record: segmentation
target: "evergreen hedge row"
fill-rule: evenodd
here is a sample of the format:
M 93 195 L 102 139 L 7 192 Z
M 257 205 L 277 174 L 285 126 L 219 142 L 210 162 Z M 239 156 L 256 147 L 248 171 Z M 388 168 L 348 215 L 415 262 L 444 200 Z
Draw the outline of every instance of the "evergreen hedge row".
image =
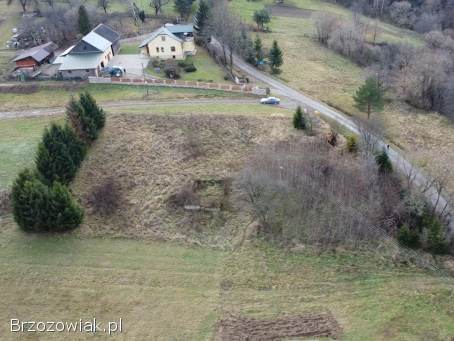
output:
M 84 211 L 72 198 L 67 185 L 72 181 L 84 158 L 87 148 L 98 136 L 105 123 L 105 113 L 96 103 L 92 96 L 88 93 L 82 93 L 78 100 L 72 99 L 67 108 L 67 115 L 70 124 L 60 125 L 53 124 L 45 130 L 42 140 L 38 146 L 34 170 L 25 169 L 17 176 L 12 189 L 12 202 L 14 218 L 17 223 L 23 230 L 33 232 L 60 232 L 75 228 L 82 222 Z

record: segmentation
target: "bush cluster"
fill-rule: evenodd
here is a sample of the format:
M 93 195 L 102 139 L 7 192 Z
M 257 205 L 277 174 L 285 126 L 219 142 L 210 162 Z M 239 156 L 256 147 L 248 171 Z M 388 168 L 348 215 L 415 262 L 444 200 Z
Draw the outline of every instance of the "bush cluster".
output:
M 38 146 L 34 170 L 25 169 L 17 176 L 12 189 L 12 202 L 14 218 L 17 223 L 23 230 L 33 232 L 60 232 L 75 228 L 82 222 L 84 211 L 72 198 L 67 185 L 72 181 L 86 154 L 87 146 L 95 140 L 105 123 L 105 114 L 89 93 L 82 93 L 77 101 L 73 99 L 69 103 L 67 113 L 70 125 L 66 124 L 62 126 L 54 124 L 44 132 L 42 140 Z

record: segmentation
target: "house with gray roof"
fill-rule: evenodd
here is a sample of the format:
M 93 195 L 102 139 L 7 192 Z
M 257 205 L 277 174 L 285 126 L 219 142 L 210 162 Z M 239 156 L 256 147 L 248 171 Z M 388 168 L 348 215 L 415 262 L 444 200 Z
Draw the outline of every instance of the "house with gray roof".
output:
M 139 46 L 144 54 L 152 58 L 165 59 L 184 59 L 189 55 L 195 55 L 197 51 L 193 35 L 193 25 L 180 25 L 166 24 L 150 34 Z
M 41 65 L 45 63 L 50 63 L 54 56 L 54 53 L 58 46 L 54 42 L 49 42 L 23 51 L 12 60 L 15 64 L 15 69 L 24 69 L 35 70 Z
M 89 76 L 99 76 L 102 70 L 119 50 L 120 35 L 111 28 L 104 24 L 100 24 L 85 36 L 76 44 L 70 47 L 56 58 L 53 64 L 59 64 L 59 73 L 64 79 L 73 78 L 78 78 L 83 79 Z

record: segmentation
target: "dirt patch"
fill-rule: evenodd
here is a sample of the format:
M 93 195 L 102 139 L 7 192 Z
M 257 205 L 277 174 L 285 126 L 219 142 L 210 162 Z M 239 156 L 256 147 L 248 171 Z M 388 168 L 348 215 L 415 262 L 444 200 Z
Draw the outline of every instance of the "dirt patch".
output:
M 218 332 L 216 337 L 216 341 L 238 341 L 242 340 L 255 341 L 280 340 L 285 338 L 300 337 L 324 337 L 339 338 L 341 334 L 341 328 L 333 316 L 325 313 L 322 314 L 291 316 L 271 320 L 269 319 L 265 320 L 234 316 L 221 320 L 218 324 Z
M 314 11 L 306 9 L 302 9 L 292 5 L 283 3 L 284 4 L 278 4 L 270 5 L 266 6 L 267 10 L 270 11 L 271 15 L 273 16 L 303 18 L 310 18 L 312 14 Z

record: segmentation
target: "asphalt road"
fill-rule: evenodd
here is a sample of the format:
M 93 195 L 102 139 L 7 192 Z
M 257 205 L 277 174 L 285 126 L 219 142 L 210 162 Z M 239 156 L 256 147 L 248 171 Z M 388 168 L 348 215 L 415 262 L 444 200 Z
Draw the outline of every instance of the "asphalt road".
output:
M 252 78 L 253 78 L 269 86 L 274 94 L 288 99 L 292 101 L 296 104 L 319 112 L 323 115 L 336 122 L 353 133 L 360 134 L 359 128 L 356 123 L 344 114 L 332 108 L 321 102 L 311 98 L 285 84 L 271 76 L 260 71 L 248 64 L 238 57 L 234 57 L 234 65 Z M 388 154 L 395 168 L 399 169 L 404 174 L 408 174 L 409 170 L 412 170 L 415 184 L 420 187 L 424 187 L 431 182 L 431 178 L 407 160 L 401 151 L 391 146 L 389 148 L 387 142 L 378 139 L 379 147 L 388 149 Z M 428 200 L 440 210 L 446 206 L 447 202 L 445 198 L 438 196 L 436 188 L 432 186 L 424 193 Z M 454 235 L 454 208 L 451 207 L 449 211 L 449 217 L 451 221 L 449 226 L 451 235 Z

